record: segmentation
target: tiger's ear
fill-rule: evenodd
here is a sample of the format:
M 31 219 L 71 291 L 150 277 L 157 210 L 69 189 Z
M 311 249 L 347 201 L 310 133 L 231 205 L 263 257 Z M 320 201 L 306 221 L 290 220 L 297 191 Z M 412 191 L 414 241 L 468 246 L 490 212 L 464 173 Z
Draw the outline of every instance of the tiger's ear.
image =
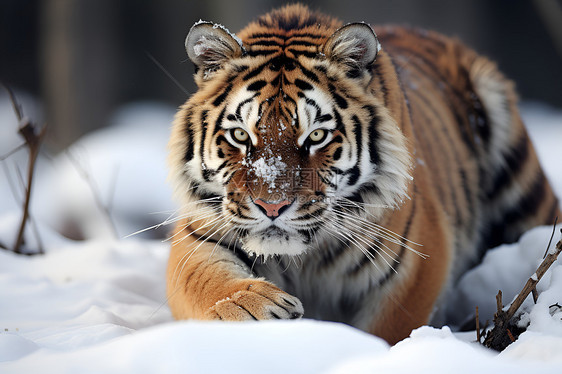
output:
M 339 28 L 325 43 L 323 53 L 334 62 L 343 64 L 349 67 L 349 72 L 355 72 L 363 70 L 369 67 L 374 61 L 380 48 L 380 44 L 374 31 L 368 24 L 362 23 L 352 23 Z
M 195 64 L 197 68 L 202 70 L 207 74 L 216 71 L 229 59 L 239 57 L 243 54 L 242 42 L 235 35 L 230 33 L 225 27 L 209 22 L 200 21 L 192 27 L 187 36 L 185 42 L 186 51 L 191 61 Z

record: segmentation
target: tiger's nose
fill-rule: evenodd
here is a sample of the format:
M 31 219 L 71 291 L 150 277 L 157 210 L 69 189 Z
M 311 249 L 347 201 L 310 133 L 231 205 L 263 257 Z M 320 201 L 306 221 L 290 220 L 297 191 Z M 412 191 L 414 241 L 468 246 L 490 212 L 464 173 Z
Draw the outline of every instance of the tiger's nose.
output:
M 259 198 L 254 200 L 254 204 L 258 206 L 269 218 L 274 219 L 278 217 L 281 214 L 293 203 L 287 199 L 277 203 L 272 203 L 265 201 Z

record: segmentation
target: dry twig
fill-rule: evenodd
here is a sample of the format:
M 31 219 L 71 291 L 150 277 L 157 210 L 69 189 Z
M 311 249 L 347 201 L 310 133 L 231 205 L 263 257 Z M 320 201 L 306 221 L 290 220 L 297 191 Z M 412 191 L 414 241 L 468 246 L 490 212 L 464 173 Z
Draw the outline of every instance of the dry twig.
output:
M 23 254 L 22 247 L 24 240 L 24 234 L 26 225 L 29 218 L 29 208 L 31 197 L 31 193 L 34 171 L 37 159 L 42 142 L 46 133 L 46 125 L 39 129 L 37 125 L 23 115 L 23 111 L 16 99 L 12 91 L 9 87 L 5 86 L 8 93 L 17 118 L 19 122 L 19 133 L 25 141 L 25 145 L 28 149 L 29 153 L 27 173 L 27 184 L 25 188 L 25 196 L 23 202 L 23 213 L 15 243 L 13 249 L 15 253 Z M 23 146 L 19 146 L 4 157 L 8 157 Z M 39 247 L 39 254 L 44 252 Z
M 481 334 L 479 316 L 479 310 L 477 305 L 476 307 L 475 320 L 476 324 L 476 328 L 477 342 L 480 343 L 481 343 Z
M 549 268 L 555 262 L 562 250 L 562 239 L 556 245 L 553 250 L 548 251 L 544 259 L 535 272 L 527 281 L 521 292 L 517 296 L 505 312 L 502 303 L 502 294 L 500 289 L 496 297 L 497 305 L 497 311 L 494 316 L 494 321 L 495 327 L 485 336 L 484 345 L 495 350 L 501 351 L 517 338 L 522 331 L 512 320 L 515 314 L 529 294 L 535 290 L 537 284 Z
M 117 226 L 112 216 L 111 209 L 116 186 L 116 174 L 113 179 L 113 183 L 110 187 L 111 189 L 110 198 L 107 204 L 104 203 L 98 188 L 95 182 L 85 168 L 81 164 L 71 151 L 67 151 L 66 154 L 68 158 L 81 178 L 87 183 L 91 191 L 96 205 L 105 217 L 112 232 L 115 238 L 119 238 Z

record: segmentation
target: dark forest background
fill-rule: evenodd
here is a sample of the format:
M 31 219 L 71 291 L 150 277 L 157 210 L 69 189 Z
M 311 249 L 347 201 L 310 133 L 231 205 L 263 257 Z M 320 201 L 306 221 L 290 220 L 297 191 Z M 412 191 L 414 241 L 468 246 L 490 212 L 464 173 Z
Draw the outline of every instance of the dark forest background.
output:
M 191 25 L 200 19 L 221 23 L 235 32 L 259 15 L 288 2 L 275 0 L 196 0 L 175 0 L 153 1 L 129 0 L 1 0 L 0 5 L 0 80 L 17 90 L 31 93 L 42 103 L 44 119 L 50 126 L 49 142 L 57 150 L 68 145 L 84 133 L 105 125 L 110 115 L 118 106 L 132 101 L 145 100 L 163 101 L 178 107 L 194 89 L 192 80 L 193 66 L 187 59 L 184 48 L 184 39 Z M 391 23 L 405 24 L 432 29 L 458 37 L 481 53 L 497 61 L 504 72 L 516 82 L 522 99 L 540 101 L 562 108 L 562 2 L 557 0 L 310 0 L 302 2 L 339 18 L 345 22 L 364 21 L 375 25 Z

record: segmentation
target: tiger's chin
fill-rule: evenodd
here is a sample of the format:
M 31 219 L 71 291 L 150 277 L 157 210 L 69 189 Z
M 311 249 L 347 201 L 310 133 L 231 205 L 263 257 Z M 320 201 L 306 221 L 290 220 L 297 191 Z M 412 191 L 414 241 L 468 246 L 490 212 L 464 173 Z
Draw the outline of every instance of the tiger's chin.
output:
M 244 250 L 251 255 L 262 256 L 266 259 L 271 256 L 278 255 L 286 255 L 293 256 L 303 254 L 308 248 L 305 242 L 305 238 L 301 234 L 290 233 L 284 230 L 275 227 L 259 232 L 250 234 L 242 240 Z

